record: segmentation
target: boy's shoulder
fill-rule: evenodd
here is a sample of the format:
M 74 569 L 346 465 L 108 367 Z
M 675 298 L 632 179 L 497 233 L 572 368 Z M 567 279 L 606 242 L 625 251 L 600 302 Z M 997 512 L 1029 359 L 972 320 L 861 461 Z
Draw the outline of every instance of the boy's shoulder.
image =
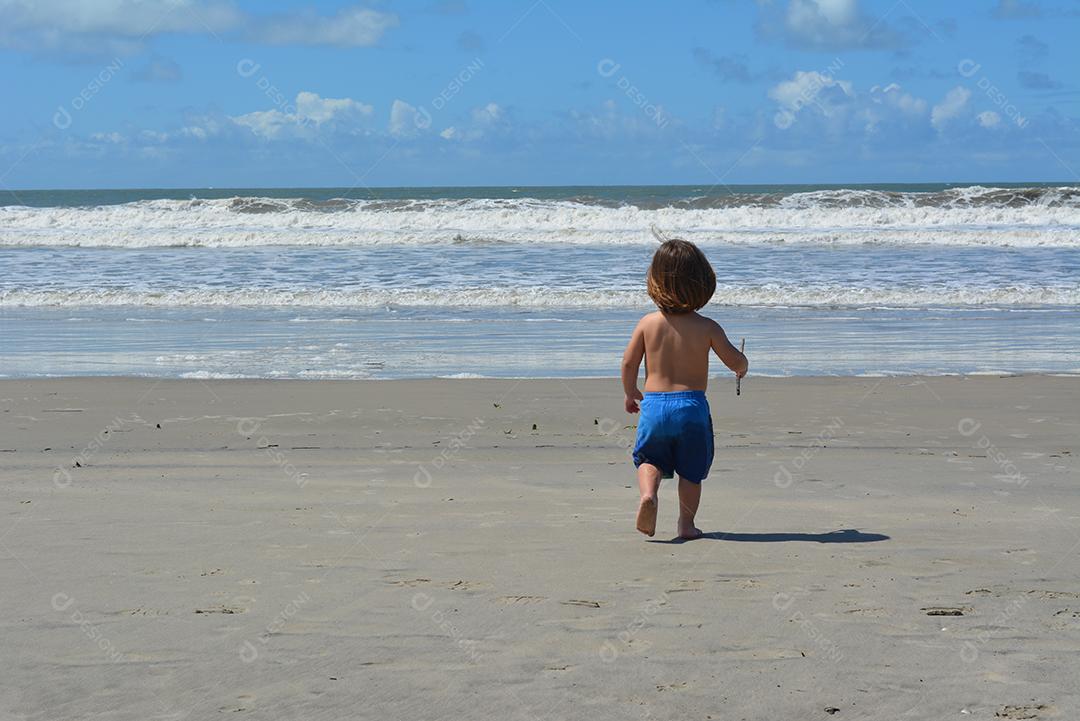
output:
M 639 320 L 636 326 L 636 331 L 640 331 L 643 332 L 647 330 L 656 328 L 659 324 L 664 322 L 664 317 L 662 313 L 658 311 L 654 311 L 643 315 Z
M 699 328 L 704 332 L 713 332 L 717 330 L 722 331 L 721 326 L 713 319 L 694 311 L 687 313 L 678 315 L 677 317 L 691 323 Z M 654 327 L 665 324 L 671 325 L 671 319 L 661 311 L 657 310 L 646 314 L 639 320 L 638 327 L 643 328 Z
M 703 325 L 707 326 L 711 329 L 718 329 L 722 330 L 720 324 L 715 320 L 710 317 L 704 315 L 699 313 L 694 313 L 700 320 Z

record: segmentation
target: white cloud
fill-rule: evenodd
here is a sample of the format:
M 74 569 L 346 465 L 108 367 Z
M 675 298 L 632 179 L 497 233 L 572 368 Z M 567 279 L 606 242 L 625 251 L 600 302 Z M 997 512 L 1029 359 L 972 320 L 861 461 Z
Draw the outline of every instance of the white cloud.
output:
M 792 79 L 783 81 L 769 89 L 768 96 L 774 100 L 781 106 L 774 118 L 774 123 L 781 128 L 788 128 L 795 120 L 796 116 L 804 107 L 811 106 L 816 107 L 824 117 L 833 117 L 839 114 L 841 108 L 850 102 L 854 97 L 853 85 L 848 81 L 838 80 L 830 75 L 817 72 L 817 71 L 796 71 Z
M 202 126 L 186 126 L 180 129 L 180 135 L 194 138 L 198 140 L 205 140 L 212 135 L 216 134 L 213 130 Z
M 813 23 L 824 22 L 834 27 L 848 26 L 858 18 L 858 9 L 856 0 L 792 0 L 788 8 L 786 19 L 790 28 L 795 28 Z
M 995 128 L 1000 126 L 1001 118 L 998 113 L 991 111 L 985 111 L 976 115 L 979 125 L 985 128 Z
M 897 84 L 893 83 L 883 87 L 873 86 L 867 95 L 868 100 L 859 115 L 864 121 L 864 130 L 868 133 L 877 133 L 884 124 L 889 132 L 894 132 L 901 126 L 914 122 L 921 123 L 925 122 L 928 109 L 927 101 L 907 93 Z
M 819 50 L 863 48 L 899 47 L 907 42 L 882 19 L 869 18 L 860 9 L 858 0 L 790 0 L 782 17 L 777 22 L 778 27 L 770 28 L 767 22 L 764 27 L 766 33 L 782 32 L 790 44 L 803 48 Z M 767 8 L 771 4 L 763 1 L 761 5 Z
M 478 141 L 488 135 L 499 133 L 509 127 L 505 109 L 494 101 L 470 110 L 468 122 L 463 127 L 453 126 L 446 127 L 438 135 L 446 140 L 466 142 Z
M 787 130 L 802 118 L 804 134 L 826 133 L 836 138 L 862 136 L 875 139 L 909 137 L 915 137 L 929 130 L 930 102 L 912 94 L 896 83 L 857 91 L 853 83 L 835 76 L 837 68 L 830 68 L 824 72 L 810 71 L 797 71 L 790 79 L 782 81 L 769 89 L 768 96 L 778 104 L 772 123 L 781 130 Z
M 768 95 L 785 107 L 796 110 L 810 103 L 818 103 L 820 97 L 824 91 L 830 88 L 839 88 L 846 97 L 853 97 L 853 91 L 851 83 L 847 81 L 837 80 L 830 76 L 814 71 L 796 71 L 792 79 L 782 81 L 768 91 Z
M 918 116 L 926 114 L 928 104 L 925 100 L 906 93 L 898 84 L 893 83 L 883 88 L 873 86 L 870 91 L 871 98 L 873 102 L 892 108 L 906 115 Z
M 289 136 L 295 136 L 303 131 L 303 118 L 294 114 L 273 110 L 255 111 L 238 116 L 230 116 L 230 120 L 239 125 L 247 128 L 258 137 L 269 140 L 274 140 Z
M 195 140 L 203 142 L 216 138 L 236 129 L 239 125 L 231 118 L 224 118 L 220 116 L 207 114 L 187 117 L 187 124 L 180 127 L 174 131 L 159 131 L 151 129 L 141 129 L 136 137 L 139 143 L 145 145 L 162 145 L 179 140 Z
M 462 128 L 455 125 L 448 126 L 438 135 L 446 140 L 458 140 L 467 142 L 480 139 L 487 135 L 500 132 L 509 126 L 507 112 L 497 103 L 488 103 L 472 110 L 469 114 L 470 122 Z
M 477 124 L 490 125 L 499 122 L 504 116 L 503 110 L 497 103 L 491 102 L 481 107 L 477 108 L 472 111 L 472 118 Z
M 399 21 L 396 15 L 360 7 L 344 8 L 332 17 L 319 16 L 312 13 L 274 17 L 257 24 L 252 36 L 266 43 L 278 45 L 326 45 L 346 47 L 353 46 L 367 47 L 376 44 L 387 30 L 398 25 Z
M 141 141 L 153 143 L 163 143 L 167 141 L 169 137 L 168 133 L 151 130 L 143 130 L 138 134 Z
M 114 144 L 120 144 L 124 142 L 125 138 L 119 133 L 114 131 L 115 132 L 103 133 L 93 133 L 90 138 L 99 142 Z
M 294 104 L 288 104 L 281 108 L 262 111 L 255 111 L 239 116 L 229 116 L 232 122 L 246 128 L 263 139 L 273 140 L 289 137 L 310 137 L 316 129 L 326 126 L 344 130 L 355 129 L 363 119 L 373 114 L 373 106 L 348 98 L 323 98 L 314 92 L 302 91 L 297 96 Z
M 225 30 L 236 26 L 244 17 L 230 3 L 219 0 L 42 0 L 0 0 L 0 13 L 4 18 L 5 31 L 46 30 L 50 33 L 97 34 L 137 38 L 152 33 L 201 32 Z
M 141 51 L 147 38 L 163 34 L 182 33 L 220 35 L 245 33 L 253 41 L 279 45 L 371 46 L 378 42 L 386 31 L 399 23 L 397 16 L 363 7 L 345 7 L 332 16 L 319 15 L 312 11 L 268 16 L 246 13 L 230 0 L 0 0 L 0 46 L 22 51 L 59 53 L 71 56 L 98 57 L 128 55 Z
M 243 15 L 224 0 L 37 0 L 0 0 L 0 17 L 4 18 L 0 30 L 0 46 L 28 52 L 60 53 L 71 56 L 100 57 L 127 55 L 140 51 L 145 37 L 166 33 L 214 33 L 227 31 L 243 22 Z
M 388 132 L 395 137 L 406 137 L 415 135 L 430 126 L 430 116 L 425 110 L 420 110 L 403 100 L 395 99 L 392 103 L 388 128 Z
M 308 118 L 317 123 L 323 123 L 327 121 L 336 119 L 340 120 L 350 116 L 370 116 L 373 112 L 373 106 L 348 98 L 321 98 L 317 93 L 302 91 L 296 96 L 296 104 L 297 114 Z
M 971 96 L 971 91 L 962 86 L 956 86 L 948 92 L 940 103 L 934 106 L 931 112 L 931 122 L 936 129 L 941 130 L 947 125 L 949 121 L 961 114 Z

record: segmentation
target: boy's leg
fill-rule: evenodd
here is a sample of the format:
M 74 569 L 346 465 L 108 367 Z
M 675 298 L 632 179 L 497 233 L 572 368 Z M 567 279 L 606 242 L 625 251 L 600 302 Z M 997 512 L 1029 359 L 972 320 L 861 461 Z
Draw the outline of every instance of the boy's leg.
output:
M 636 522 L 637 530 L 651 537 L 655 534 L 658 503 L 657 493 L 661 480 L 661 470 L 655 466 L 647 463 L 641 463 L 638 469 L 639 490 L 641 495 Z
M 679 537 L 686 539 L 692 539 L 700 537 L 702 533 L 694 523 L 700 500 L 701 492 L 701 484 L 691 482 L 680 476 L 678 487 L 680 506 L 678 529 Z

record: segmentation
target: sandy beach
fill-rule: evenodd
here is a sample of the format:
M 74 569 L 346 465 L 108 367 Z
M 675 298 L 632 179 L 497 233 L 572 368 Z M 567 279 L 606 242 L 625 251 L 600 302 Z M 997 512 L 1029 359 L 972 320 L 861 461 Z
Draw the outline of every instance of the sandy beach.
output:
M 707 539 L 673 543 L 676 511 L 672 484 L 661 487 L 659 533 L 650 540 L 633 531 L 637 491 L 628 455 L 635 419 L 624 414 L 616 380 L 212 381 L 111 378 L 0 381 L 0 619 L 4 676 L 0 713 L 4 719 L 206 719 L 224 714 L 261 719 L 985 719 L 1078 718 L 1076 661 L 1080 646 L 1080 497 L 1077 493 L 1080 381 L 1073 377 L 748 378 L 738 399 L 731 380 L 710 388 L 718 452 L 697 519 Z

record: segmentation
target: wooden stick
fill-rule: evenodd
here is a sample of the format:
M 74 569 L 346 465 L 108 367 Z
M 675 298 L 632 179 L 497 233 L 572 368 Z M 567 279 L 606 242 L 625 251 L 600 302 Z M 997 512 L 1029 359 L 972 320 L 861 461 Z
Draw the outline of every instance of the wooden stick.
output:
M 736 395 L 741 397 L 741 377 L 737 377 L 736 388 Z M 742 338 L 740 345 L 740 353 L 743 353 L 745 348 L 745 338 Z

